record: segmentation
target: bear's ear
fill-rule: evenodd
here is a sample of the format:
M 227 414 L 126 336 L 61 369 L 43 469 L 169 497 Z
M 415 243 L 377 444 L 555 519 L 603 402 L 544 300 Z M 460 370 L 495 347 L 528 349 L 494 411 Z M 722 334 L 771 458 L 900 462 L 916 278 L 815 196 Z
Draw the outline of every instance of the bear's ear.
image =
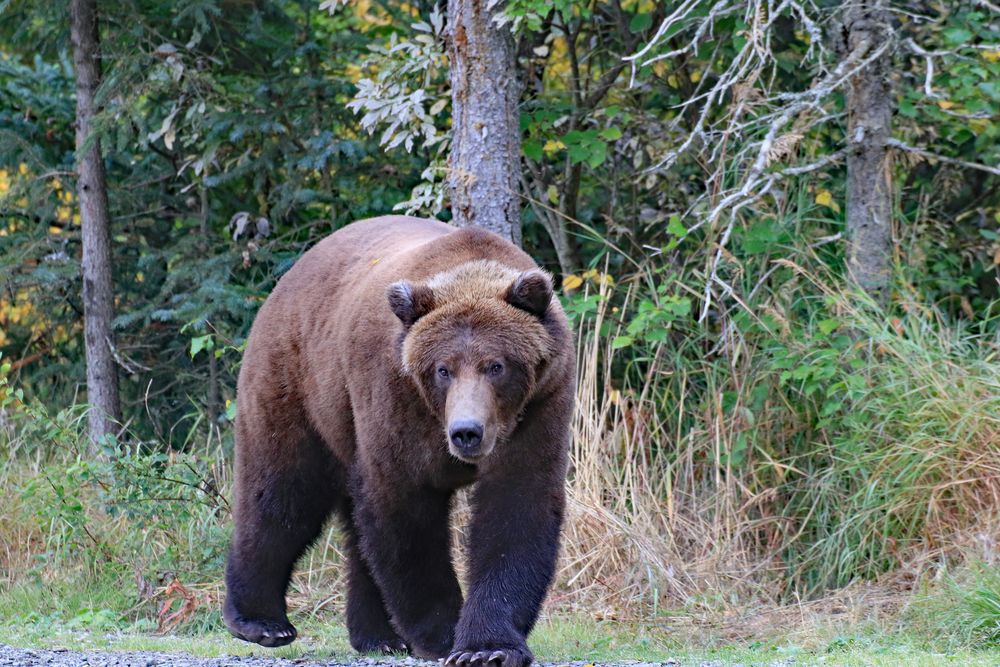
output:
M 390 285 L 387 291 L 387 297 L 391 310 L 406 327 L 409 327 L 434 308 L 434 298 L 433 291 L 425 285 L 414 285 L 403 279 Z
M 521 273 L 508 288 L 505 297 L 506 301 L 516 307 L 539 317 L 544 315 L 553 295 L 552 279 L 547 273 L 539 269 L 532 269 Z

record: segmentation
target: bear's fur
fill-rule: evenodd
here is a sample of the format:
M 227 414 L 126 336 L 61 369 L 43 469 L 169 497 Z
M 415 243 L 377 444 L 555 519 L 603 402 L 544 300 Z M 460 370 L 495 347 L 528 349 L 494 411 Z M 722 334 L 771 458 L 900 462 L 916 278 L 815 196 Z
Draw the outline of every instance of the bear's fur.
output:
M 564 487 L 575 386 L 573 341 L 550 280 L 519 248 L 489 232 L 407 217 L 390 216 L 349 224 L 309 250 L 281 280 L 260 310 L 249 337 L 237 388 L 235 529 L 226 574 L 225 622 L 234 636 L 270 647 L 290 643 L 297 633 L 286 617 L 285 594 L 294 564 L 333 512 L 343 521 L 348 572 L 346 617 L 351 645 L 359 651 L 405 651 L 462 665 L 526 666 L 533 658 L 525 643 L 553 574 L 564 507 Z M 449 514 L 455 489 L 474 483 L 465 599 L 451 563 Z

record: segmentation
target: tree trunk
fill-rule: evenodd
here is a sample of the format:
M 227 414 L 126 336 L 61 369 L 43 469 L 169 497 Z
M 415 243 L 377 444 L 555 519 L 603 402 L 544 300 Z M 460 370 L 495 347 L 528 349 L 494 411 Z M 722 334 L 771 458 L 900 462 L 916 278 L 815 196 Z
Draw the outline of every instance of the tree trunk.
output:
M 82 226 L 82 253 L 84 324 L 87 370 L 88 423 L 91 442 L 96 443 L 104 434 L 117 432 L 117 424 L 121 419 L 116 363 L 113 354 L 113 299 L 109 217 L 106 178 L 99 142 L 91 137 L 95 93 L 101 78 L 99 57 L 96 0 L 71 0 L 71 38 L 76 76 L 77 109 L 76 114 L 77 190 Z
M 848 273 L 852 280 L 881 304 L 887 303 L 891 273 L 892 243 L 891 217 L 892 211 L 892 189 L 891 168 L 887 143 L 890 137 L 893 102 L 890 79 L 891 47 L 851 77 L 847 97 L 848 126 L 847 191 Z M 893 38 L 890 19 L 883 0 L 857 2 L 847 11 L 846 21 L 848 53 L 862 52 L 866 56 Z
M 497 233 L 520 245 L 521 237 L 518 186 L 520 170 L 520 128 L 517 108 L 521 90 L 515 71 L 514 41 L 509 28 L 496 26 L 492 19 L 502 10 L 502 2 L 488 10 L 489 0 L 448 0 L 450 73 L 452 90 L 453 138 L 450 157 L 449 184 L 454 225 L 463 226 L 476 225 Z
M 218 420 L 222 410 L 220 386 L 217 360 L 214 347 L 207 351 L 209 369 L 209 382 L 206 406 L 210 433 L 214 432 L 218 427 Z M 208 190 L 203 184 L 200 188 L 200 232 L 201 238 L 199 243 L 202 252 L 207 258 L 211 253 L 208 225 L 209 213 Z M 324 167 L 324 174 L 329 173 Z

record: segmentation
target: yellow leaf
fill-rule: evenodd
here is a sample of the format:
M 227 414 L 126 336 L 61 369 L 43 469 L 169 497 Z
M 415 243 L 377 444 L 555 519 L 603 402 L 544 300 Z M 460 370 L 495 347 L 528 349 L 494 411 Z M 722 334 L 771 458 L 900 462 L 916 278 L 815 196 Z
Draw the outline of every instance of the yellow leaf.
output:
M 836 212 L 840 212 L 840 207 L 834 200 L 831 192 L 826 189 L 821 189 L 816 193 L 815 202 L 820 205 L 828 207 Z
M 936 102 L 940 108 L 945 110 L 953 108 L 955 105 L 955 103 L 949 100 L 940 100 Z
M 692 72 L 689 78 L 692 83 L 698 83 L 700 80 L 702 75 L 700 71 L 697 70 Z
M 563 290 L 572 290 L 580 287 L 583 283 L 583 279 L 579 276 L 574 274 L 564 276 L 562 283 Z
M 667 81 L 668 85 L 672 88 L 678 88 L 679 83 L 676 75 L 672 74 L 667 77 Z
M 542 150 L 546 153 L 553 153 L 559 150 L 565 149 L 566 147 L 564 143 L 558 140 L 553 140 L 549 139 L 544 145 Z
M 582 274 L 582 279 L 591 279 L 595 278 L 598 274 L 597 269 L 590 269 Z
M 558 191 L 555 185 L 553 184 L 548 186 L 547 191 L 547 198 L 551 204 L 558 204 Z
M 1000 61 L 1000 50 L 992 50 L 988 51 L 981 51 L 981 57 L 988 62 L 993 63 Z
M 66 206 L 62 206 L 57 208 L 57 220 L 61 222 L 70 222 L 72 215 L 72 209 Z
M 345 68 L 345 74 L 347 79 L 356 84 L 363 76 L 363 71 L 361 67 L 356 64 L 348 64 Z
M 19 166 L 19 173 L 22 175 L 26 175 L 28 172 L 28 165 L 25 163 L 20 163 Z

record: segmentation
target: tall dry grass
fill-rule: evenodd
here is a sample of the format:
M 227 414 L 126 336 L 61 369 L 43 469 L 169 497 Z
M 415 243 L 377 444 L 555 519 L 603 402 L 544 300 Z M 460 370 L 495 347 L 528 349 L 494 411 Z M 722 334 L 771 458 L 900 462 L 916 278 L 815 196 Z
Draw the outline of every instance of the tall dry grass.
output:
M 606 283 L 593 287 L 601 296 L 595 317 L 577 321 L 579 386 L 569 493 L 571 500 L 558 585 L 551 601 L 617 614 L 645 615 L 666 607 L 699 606 L 718 612 L 749 603 L 777 604 L 819 596 L 852 583 L 957 554 L 970 530 L 996 524 L 1000 495 L 1000 343 L 997 333 L 944 322 L 933 309 L 914 302 L 904 304 L 905 316 L 890 320 L 860 296 L 829 286 L 800 271 L 825 298 L 813 322 L 774 299 L 758 307 L 771 318 L 767 334 L 731 331 L 722 344 L 683 331 L 640 352 L 613 348 L 636 287 L 618 287 L 626 296 L 614 300 Z M 817 394 L 807 392 L 808 384 L 785 381 L 779 355 L 831 375 Z M 821 317 L 832 315 L 848 344 L 838 351 L 820 340 Z M 837 410 L 821 415 L 827 400 L 842 401 Z M 622 373 L 622 363 L 634 363 L 642 372 Z

